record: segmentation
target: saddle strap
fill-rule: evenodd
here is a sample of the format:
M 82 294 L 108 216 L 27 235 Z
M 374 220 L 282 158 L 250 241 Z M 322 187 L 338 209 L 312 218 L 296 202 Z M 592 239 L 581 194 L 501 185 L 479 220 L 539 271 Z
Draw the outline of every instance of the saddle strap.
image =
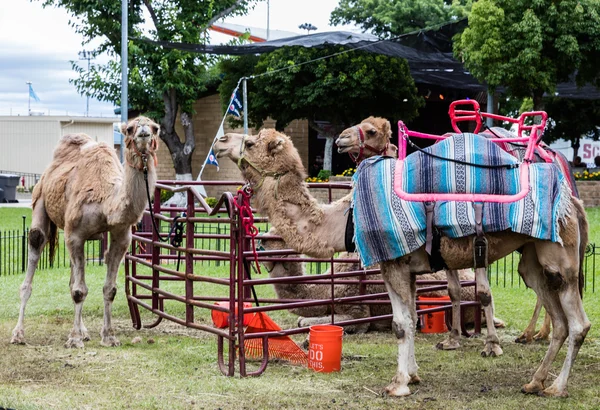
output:
M 474 268 L 487 268 L 488 264 L 488 243 L 487 239 L 483 230 L 482 220 L 483 212 L 483 203 L 479 202 L 473 204 L 475 215 L 475 224 L 476 236 L 473 243 L 474 257 Z
M 353 219 L 353 209 L 351 206 L 348 210 L 348 214 L 346 226 L 345 231 L 345 247 L 347 252 L 356 252 L 356 245 L 353 240 L 354 236 L 354 231 L 355 231 Z

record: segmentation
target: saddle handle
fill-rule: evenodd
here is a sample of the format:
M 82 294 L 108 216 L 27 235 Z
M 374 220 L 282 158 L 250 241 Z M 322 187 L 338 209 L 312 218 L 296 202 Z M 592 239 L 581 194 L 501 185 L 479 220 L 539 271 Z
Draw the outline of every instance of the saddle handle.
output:
M 468 121 L 476 121 L 476 126 L 474 132 L 476 134 L 480 131 L 482 124 L 480 113 L 480 105 L 476 100 L 470 99 L 466 99 L 464 100 L 458 100 L 451 102 L 449 109 L 449 114 L 454 131 L 458 133 L 463 133 L 458 126 L 457 122 Z M 469 104 L 472 108 L 472 110 L 462 109 L 457 109 L 458 106 L 468 106 Z

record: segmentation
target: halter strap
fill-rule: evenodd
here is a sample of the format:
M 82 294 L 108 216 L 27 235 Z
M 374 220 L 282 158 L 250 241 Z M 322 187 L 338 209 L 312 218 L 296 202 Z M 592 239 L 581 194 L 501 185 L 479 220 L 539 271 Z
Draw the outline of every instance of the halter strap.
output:
M 354 155 L 350 152 L 349 155 L 354 163 L 359 164 L 364 158 L 364 153 L 365 149 L 377 155 L 383 155 L 387 150 L 389 146 L 389 140 L 381 150 L 379 150 L 365 143 L 365 139 L 364 132 L 360 126 L 357 125 L 353 128 L 357 128 L 359 136 L 359 151 L 358 155 Z

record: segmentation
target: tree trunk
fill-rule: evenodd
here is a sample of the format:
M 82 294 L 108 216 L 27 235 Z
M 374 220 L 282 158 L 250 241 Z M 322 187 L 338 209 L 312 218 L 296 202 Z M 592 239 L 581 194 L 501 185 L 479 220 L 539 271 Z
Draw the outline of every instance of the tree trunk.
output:
M 334 141 L 334 137 L 329 135 L 325 137 L 326 141 L 324 150 L 323 169 L 326 170 L 331 171 L 332 169 L 332 161 L 333 151 Z
M 169 150 L 175 170 L 176 176 L 176 180 L 189 181 L 193 180 L 192 173 L 192 156 L 195 149 L 195 138 L 190 114 L 185 112 L 181 113 L 180 120 L 184 130 L 185 140 L 182 142 L 175 129 L 178 107 L 175 90 L 171 89 L 163 94 L 163 98 L 165 105 L 165 115 L 161 123 L 161 132 L 160 136 Z M 177 193 L 165 204 L 176 206 L 186 206 L 187 202 L 187 197 L 185 193 Z

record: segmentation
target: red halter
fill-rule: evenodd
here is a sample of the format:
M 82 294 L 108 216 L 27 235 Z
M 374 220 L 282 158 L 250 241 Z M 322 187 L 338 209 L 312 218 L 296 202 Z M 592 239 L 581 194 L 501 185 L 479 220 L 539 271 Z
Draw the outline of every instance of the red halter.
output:
M 377 150 L 377 149 L 369 145 L 364 143 L 365 140 L 364 133 L 361 127 L 355 126 L 358 130 L 359 136 L 359 151 L 358 155 L 354 156 L 350 152 L 349 154 L 352 160 L 358 165 L 364 158 L 363 154 L 365 149 L 368 150 L 376 155 L 383 155 L 387 150 L 389 146 L 389 140 L 381 150 Z

